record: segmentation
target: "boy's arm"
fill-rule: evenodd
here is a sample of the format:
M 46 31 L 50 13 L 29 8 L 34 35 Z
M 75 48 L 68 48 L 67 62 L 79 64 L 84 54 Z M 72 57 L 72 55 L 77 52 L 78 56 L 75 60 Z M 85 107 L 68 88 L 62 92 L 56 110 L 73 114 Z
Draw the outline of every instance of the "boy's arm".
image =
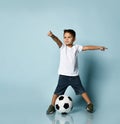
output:
M 93 50 L 98 50 L 105 51 L 107 48 L 103 46 L 83 46 L 82 51 Z
M 48 33 L 48 36 L 52 38 L 57 44 L 59 48 L 62 46 L 62 42 L 57 38 L 59 37 L 56 37 L 50 30 Z

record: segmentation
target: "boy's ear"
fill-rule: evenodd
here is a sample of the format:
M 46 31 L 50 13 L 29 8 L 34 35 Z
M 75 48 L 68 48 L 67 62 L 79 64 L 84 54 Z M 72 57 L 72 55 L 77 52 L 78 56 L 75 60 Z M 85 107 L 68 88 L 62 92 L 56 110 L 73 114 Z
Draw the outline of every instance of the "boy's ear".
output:
M 73 43 L 76 39 L 75 37 L 73 40 Z

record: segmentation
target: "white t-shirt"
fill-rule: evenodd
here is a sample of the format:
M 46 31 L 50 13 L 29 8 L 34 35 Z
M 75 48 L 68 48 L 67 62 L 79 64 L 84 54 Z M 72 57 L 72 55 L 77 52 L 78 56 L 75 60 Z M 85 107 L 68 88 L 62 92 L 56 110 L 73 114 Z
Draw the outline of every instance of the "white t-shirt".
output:
M 74 45 L 71 47 L 69 47 L 64 44 L 63 43 L 60 49 L 60 62 L 58 72 L 59 75 L 73 76 L 77 76 L 79 74 L 78 63 L 78 57 L 77 57 L 79 52 L 82 51 L 83 46 L 79 45 Z

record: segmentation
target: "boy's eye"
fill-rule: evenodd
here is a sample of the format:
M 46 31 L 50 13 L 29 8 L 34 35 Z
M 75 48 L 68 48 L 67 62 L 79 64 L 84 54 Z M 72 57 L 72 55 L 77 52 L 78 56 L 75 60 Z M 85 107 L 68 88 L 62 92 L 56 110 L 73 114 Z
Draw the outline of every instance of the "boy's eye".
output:
M 63 37 L 66 38 L 72 38 L 70 37 Z

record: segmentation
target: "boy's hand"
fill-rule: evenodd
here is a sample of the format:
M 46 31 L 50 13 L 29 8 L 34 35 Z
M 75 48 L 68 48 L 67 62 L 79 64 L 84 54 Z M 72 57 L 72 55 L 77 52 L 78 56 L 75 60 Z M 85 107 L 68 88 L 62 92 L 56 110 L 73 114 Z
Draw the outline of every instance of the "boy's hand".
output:
M 103 46 L 101 46 L 100 49 L 102 51 L 106 51 L 104 50 L 109 49 Z
M 50 30 L 48 33 L 48 36 L 52 38 L 57 44 L 59 47 L 59 49 L 62 45 L 62 43 L 57 36 L 55 36 Z
M 50 30 L 48 33 L 48 37 L 49 35 L 51 37 L 53 34 Z

